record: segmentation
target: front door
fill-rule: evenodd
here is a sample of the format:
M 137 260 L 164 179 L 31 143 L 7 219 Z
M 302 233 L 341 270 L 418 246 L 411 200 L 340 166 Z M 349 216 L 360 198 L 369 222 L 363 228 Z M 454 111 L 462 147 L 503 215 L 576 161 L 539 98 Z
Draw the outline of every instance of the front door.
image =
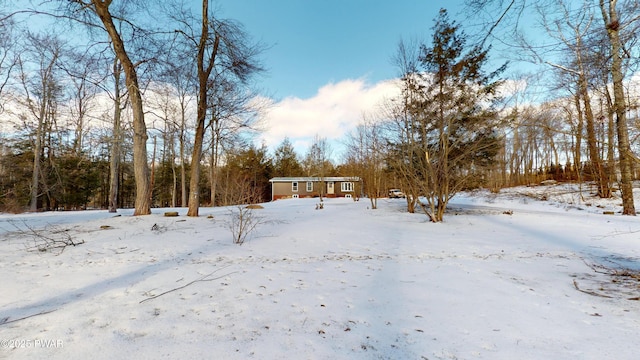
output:
M 327 194 L 329 195 L 333 195 L 334 193 L 334 183 L 333 181 L 329 181 L 327 184 Z

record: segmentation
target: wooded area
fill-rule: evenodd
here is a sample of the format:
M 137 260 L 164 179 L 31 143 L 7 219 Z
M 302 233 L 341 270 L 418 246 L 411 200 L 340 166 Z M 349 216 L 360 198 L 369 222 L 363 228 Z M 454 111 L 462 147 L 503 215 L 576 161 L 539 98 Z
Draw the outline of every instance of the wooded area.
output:
M 206 0 L 195 13 L 180 1 L 160 1 L 149 7 L 132 2 L 95 0 L 49 1 L 31 7 L 28 2 L 0 3 L 0 211 L 11 212 L 103 208 L 115 212 L 117 208 L 134 207 L 136 216 L 150 213 L 151 207 L 189 207 L 189 216 L 197 216 L 199 207 L 263 202 L 270 200 L 269 178 L 285 176 L 357 176 L 363 179 L 363 191 L 373 207 L 389 188 L 401 188 L 407 195 L 407 211 L 423 210 L 432 222 L 442 221 L 448 201 L 459 191 L 485 187 L 497 192 L 502 187 L 537 184 L 545 180 L 590 182 L 600 197 L 622 196 L 623 214 L 636 215 L 632 194 L 633 181 L 637 179 L 638 93 L 633 80 L 637 70 L 638 51 L 636 41 L 640 4 L 631 0 L 538 1 L 516 0 L 468 0 L 468 12 L 497 14 L 484 20 L 483 27 L 471 36 L 444 8 L 432 23 L 432 38 L 413 42 L 402 41 L 392 50 L 399 75 L 397 95 L 365 113 L 360 126 L 345 137 L 346 153 L 334 154 L 326 139 L 318 135 L 305 155 L 299 157 L 288 138 L 271 154 L 267 147 L 253 145 L 251 135 L 261 129 L 260 116 L 266 109 L 256 95 L 256 76 L 264 71 L 261 61 L 267 46 L 254 41 L 237 21 L 214 17 Z M 545 65 L 547 72 L 537 80 L 529 74 L 506 77 L 510 64 L 493 62 L 491 44 L 498 30 L 516 59 Z M 524 13 L 538 20 L 551 46 L 540 46 L 527 33 L 532 28 L 519 16 Z M 49 30 L 34 30 L 27 25 L 37 19 L 53 23 Z M 63 37 L 63 30 L 87 33 L 86 39 Z

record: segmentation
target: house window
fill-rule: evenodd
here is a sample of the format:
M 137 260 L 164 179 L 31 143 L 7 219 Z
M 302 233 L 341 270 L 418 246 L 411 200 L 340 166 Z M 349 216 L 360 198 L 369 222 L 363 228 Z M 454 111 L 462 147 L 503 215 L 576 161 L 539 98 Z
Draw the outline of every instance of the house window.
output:
M 308 192 L 312 192 L 313 190 L 313 182 L 309 182 L 311 181 L 307 182 L 306 183 L 306 191 Z
M 298 182 L 292 182 L 292 190 L 293 192 L 297 192 L 298 190 Z
M 342 182 L 341 185 L 341 191 L 344 192 L 353 192 L 353 182 Z

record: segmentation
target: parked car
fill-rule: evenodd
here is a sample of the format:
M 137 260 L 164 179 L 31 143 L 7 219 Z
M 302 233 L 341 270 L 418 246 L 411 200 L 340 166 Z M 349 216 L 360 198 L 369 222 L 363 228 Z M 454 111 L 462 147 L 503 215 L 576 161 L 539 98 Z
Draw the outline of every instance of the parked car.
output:
M 405 195 L 401 190 L 397 189 L 390 189 L 389 192 L 388 197 L 391 198 L 404 198 L 405 196 Z

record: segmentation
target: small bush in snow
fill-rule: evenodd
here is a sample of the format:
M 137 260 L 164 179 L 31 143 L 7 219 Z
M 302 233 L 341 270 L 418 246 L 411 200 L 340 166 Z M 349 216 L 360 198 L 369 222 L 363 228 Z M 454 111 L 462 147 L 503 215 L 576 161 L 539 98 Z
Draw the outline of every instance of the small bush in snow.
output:
M 257 227 L 260 222 L 260 220 L 254 213 L 252 208 L 239 206 L 235 209 L 231 210 L 231 219 L 229 225 L 232 235 L 234 244 L 242 245 L 249 234 Z

